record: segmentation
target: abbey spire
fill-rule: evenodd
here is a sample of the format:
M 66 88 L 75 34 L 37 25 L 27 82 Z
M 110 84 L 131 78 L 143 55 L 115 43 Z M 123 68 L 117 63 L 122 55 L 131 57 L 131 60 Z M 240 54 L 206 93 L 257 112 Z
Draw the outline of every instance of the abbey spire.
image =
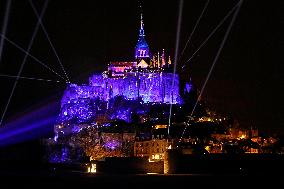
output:
M 144 37 L 145 36 L 144 31 L 144 26 L 143 19 L 143 15 L 141 12 L 140 19 L 141 19 L 140 22 L 140 26 L 139 37 Z
M 145 39 L 144 25 L 143 16 L 142 10 L 141 9 L 140 18 L 140 23 L 139 36 L 137 44 L 135 50 L 135 58 L 138 59 L 148 58 L 150 57 L 149 52 L 149 47 Z

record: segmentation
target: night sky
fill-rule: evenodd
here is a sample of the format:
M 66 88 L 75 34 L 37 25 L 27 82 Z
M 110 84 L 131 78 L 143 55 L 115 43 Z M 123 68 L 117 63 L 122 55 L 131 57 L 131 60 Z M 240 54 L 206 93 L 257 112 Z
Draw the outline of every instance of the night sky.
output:
M 281 1 L 265 2 L 254 0 L 245 0 L 215 68 L 207 85 L 203 98 L 210 108 L 222 114 L 230 114 L 239 120 L 240 125 L 245 127 L 254 126 L 264 131 L 284 133 L 284 106 L 283 99 L 284 95 L 283 58 L 283 42 L 282 38 L 284 21 Z M 87 83 L 91 73 L 104 71 L 108 62 L 112 60 L 132 60 L 134 55 L 134 48 L 138 39 L 139 19 L 139 2 L 134 0 L 114 1 L 105 0 L 101 1 L 88 0 L 90 1 L 50 0 L 43 21 L 51 39 L 70 78 L 71 82 L 78 83 Z M 174 58 L 175 41 L 177 20 L 178 1 L 151 0 L 144 0 L 143 5 L 144 19 L 146 39 L 152 52 L 160 51 L 164 48 Z M 52 114 L 59 112 L 61 97 L 66 86 L 64 82 L 60 83 L 26 80 L 21 79 L 19 82 L 4 120 L 4 124 L 18 115 L 48 103 L 55 102 L 57 106 Z M 12 0 L 9 22 L 6 36 L 26 50 L 37 20 L 28 0 L 18 1 Z M 216 1 L 212 0 L 193 36 L 192 40 L 177 67 L 180 68 L 183 64 L 233 6 L 238 2 L 236 0 Z M 200 89 L 213 61 L 230 20 L 228 20 L 199 52 L 187 67 L 185 74 L 191 74 L 194 84 Z M 186 0 L 184 4 L 181 32 L 180 50 L 183 48 L 206 1 Z M 60 66 L 41 29 L 40 29 L 35 40 L 30 53 L 63 75 Z M 16 75 L 23 59 L 24 54 L 5 41 L 2 61 L 0 63 L 0 74 Z M 22 76 L 60 80 L 58 77 L 28 57 Z M 0 77 L 1 90 L 0 97 L 0 111 L 2 115 L 15 79 Z M 5 1 L 1 0 L 0 5 L 0 26 L 1 28 L 5 10 Z M 43 0 L 33 1 L 40 12 L 44 3 Z

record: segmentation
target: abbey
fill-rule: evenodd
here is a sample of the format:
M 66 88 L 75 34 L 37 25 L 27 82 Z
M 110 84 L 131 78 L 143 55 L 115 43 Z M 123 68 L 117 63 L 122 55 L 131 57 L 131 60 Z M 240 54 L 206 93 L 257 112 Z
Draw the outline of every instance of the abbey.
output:
M 182 105 L 184 101 L 180 94 L 180 91 L 190 92 L 190 86 L 188 83 L 184 90 L 180 90 L 179 75 L 172 73 L 172 63 L 170 57 L 166 58 L 165 51 L 163 48 L 161 55 L 159 52 L 153 55 L 152 54 L 145 38 L 143 16 L 141 13 L 140 22 L 140 26 L 138 40 L 135 50 L 134 57 L 132 62 L 110 62 L 106 71 L 101 74 L 95 74 L 90 76 L 88 85 L 69 84 L 63 95 L 61 102 L 61 109 L 58 121 L 60 124 L 68 122 L 74 123 L 97 122 L 104 116 L 104 120 L 109 121 L 113 119 L 119 119 L 131 122 L 131 114 L 134 110 L 132 104 L 138 101 L 141 104 L 145 107 L 155 104 L 167 104 Z M 117 113 L 112 102 L 119 97 L 129 104 L 118 108 Z

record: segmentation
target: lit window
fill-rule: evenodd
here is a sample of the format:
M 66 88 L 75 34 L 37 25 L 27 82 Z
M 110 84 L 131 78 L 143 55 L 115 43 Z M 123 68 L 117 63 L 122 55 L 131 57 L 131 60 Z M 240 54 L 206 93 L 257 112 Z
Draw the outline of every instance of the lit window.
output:
M 88 166 L 88 173 L 96 173 L 96 164 L 93 164 L 93 162 L 89 168 Z

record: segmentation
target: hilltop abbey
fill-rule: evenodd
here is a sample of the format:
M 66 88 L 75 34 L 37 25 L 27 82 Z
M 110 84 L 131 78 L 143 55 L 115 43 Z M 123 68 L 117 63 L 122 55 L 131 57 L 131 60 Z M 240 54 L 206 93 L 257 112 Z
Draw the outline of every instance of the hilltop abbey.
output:
M 138 157 L 146 158 L 150 162 L 164 161 L 166 150 L 179 147 L 186 149 L 188 153 L 229 153 L 233 144 L 239 151 L 250 153 L 258 153 L 258 149 L 254 146 L 242 146 L 242 140 L 250 137 L 256 140 L 257 132 L 249 133 L 238 128 L 233 128 L 233 119 L 221 116 L 211 111 L 200 102 L 196 104 L 197 92 L 189 81 L 181 80 L 178 74 L 173 74 L 173 67 L 170 57 L 166 56 L 165 49 L 161 53 L 152 54 L 145 37 L 143 17 L 141 13 L 138 41 L 135 47 L 133 61 L 117 62 L 113 61 L 108 64 L 107 70 L 100 74 L 95 74 L 89 77 L 89 84 L 79 85 L 69 83 L 63 95 L 59 115 L 54 126 L 54 138 L 47 140 L 47 147 L 48 161 L 53 163 L 80 162 L 82 157 L 89 157 L 90 161 L 100 161 L 108 157 Z M 189 116 L 194 107 L 196 107 L 194 116 Z M 189 125 L 187 131 L 185 129 Z
M 179 74 L 173 74 L 172 62 L 168 55 L 167 59 L 164 48 L 161 53 L 152 54 L 145 38 L 143 16 L 141 13 L 139 34 L 134 56 L 132 62 L 110 62 L 106 71 L 100 74 L 95 74 L 89 77 L 89 84 L 85 85 L 69 84 L 64 92 L 61 102 L 61 109 L 54 128 L 55 135 L 53 140 L 49 142 L 49 161 L 54 162 L 61 162 L 76 161 L 76 158 L 85 154 L 93 159 L 98 159 L 108 157 L 130 157 L 134 156 L 139 157 L 150 157 L 151 161 L 163 159 L 163 154 L 166 149 L 172 143 L 167 141 L 168 133 L 169 117 L 172 115 L 173 126 L 179 123 L 185 123 L 186 119 L 184 107 L 188 107 L 187 102 L 190 101 L 186 98 L 192 90 L 191 82 L 184 82 L 182 88 L 180 82 Z M 151 141 L 152 148 L 147 150 L 140 150 L 138 141 Z M 171 132 L 177 136 L 179 132 Z M 78 149 L 84 150 L 77 154 Z M 173 109 L 170 114 L 170 107 Z M 183 128 L 179 126 L 179 131 Z
M 84 85 L 70 84 L 65 91 L 61 103 L 61 111 L 59 117 L 58 122 L 66 125 L 66 123 L 85 123 L 96 122 L 104 120 L 109 121 L 109 120 L 118 119 L 131 122 L 131 114 L 148 111 L 144 109 L 146 105 L 161 104 L 170 104 L 181 105 L 184 103 L 180 92 L 189 93 L 191 87 L 189 83 L 184 86 L 184 90 L 180 90 L 178 74 L 172 74 L 172 63 L 170 57 L 166 58 L 165 51 L 163 48 L 161 55 L 159 52 L 153 56 L 146 41 L 144 27 L 143 16 L 141 13 L 139 35 L 137 44 L 135 48 L 134 61 L 130 62 L 110 62 L 106 71 L 101 74 L 95 74 L 90 77 L 88 85 Z M 120 107 L 115 112 L 112 101 L 119 97 L 123 98 L 129 104 Z M 131 104 L 138 101 L 145 105 L 142 111 L 135 110 Z

